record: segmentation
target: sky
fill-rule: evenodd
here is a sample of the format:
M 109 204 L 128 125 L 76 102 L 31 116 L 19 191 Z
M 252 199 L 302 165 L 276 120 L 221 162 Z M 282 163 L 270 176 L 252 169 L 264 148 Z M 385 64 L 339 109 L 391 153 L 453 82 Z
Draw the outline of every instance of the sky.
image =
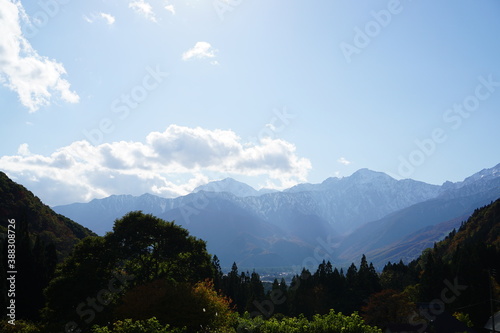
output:
M 500 2 L 495 0 L 429 1 L 393 0 L 371 1 L 155 0 L 46 0 L 34 1 L 0 0 L 0 110 L 1 114 L 0 169 L 50 205 L 85 202 L 115 194 L 154 194 L 168 198 L 183 195 L 210 181 L 231 177 L 257 188 L 284 189 L 303 182 L 318 183 L 330 177 L 345 177 L 362 168 L 384 172 L 397 179 L 409 178 L 434 184 L 461 180 L 485 168 L 493 167 L 500 162 L 500 19 Z

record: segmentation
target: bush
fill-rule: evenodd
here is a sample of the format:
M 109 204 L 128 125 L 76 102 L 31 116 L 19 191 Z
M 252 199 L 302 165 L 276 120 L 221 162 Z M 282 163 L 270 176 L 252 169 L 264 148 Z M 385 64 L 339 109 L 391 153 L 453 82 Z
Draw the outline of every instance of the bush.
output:
M 310 320 L 302 316 L 291 318 L 285 318 L 281 319 L 273 318 L 265 321 L 262 317 L 250 318 L 248 312 L 238 319 L 237 332 L 268 333 L 330 333 L 334 332 L 351 333 L 381 333 L 380 329 L 365 324 L 362 318 L 356 313 L 349 316 L 330 310 L 329 314 L 323 315 L 316 315 Z
M 177 329 L 173 329 L 168 325 L 163 326 L 155 317 L 145 320 L 134 321 L 130 319 L 126 319 L 122 321 L 118 321 L 114 323 L 112 328 L 96 326 L 92 327 L 92 333 L 180 333 L 185 332 L 185 330 Z
M 41 331 L 40 327 L 39 327 L 32 323 L 21 320 L 16 320 L 15 325 L 13 325 L 9 324 L 5 319 L 4 321 L 0 321 L 0 332 L 5 333 L 40 333 Z

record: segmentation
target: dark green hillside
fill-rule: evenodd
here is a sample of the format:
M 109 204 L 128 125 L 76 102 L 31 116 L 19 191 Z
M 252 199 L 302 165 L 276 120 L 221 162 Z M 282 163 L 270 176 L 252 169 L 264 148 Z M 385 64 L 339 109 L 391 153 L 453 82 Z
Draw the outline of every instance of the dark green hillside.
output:
M 498 252 L 500 252 L 500 198 L 489 205 L 476 210 L 466 223 L 464 223 L 456 233 L 452 233 L 445 239 L 436 245 L 437 250 L 442 256 L 445 261 L 451 260 L 461 248 L 465 247 L 474 246 L 482 243 L 488 247 L 492 247 Z
M 56 213 L 49 207 L 41 202 L 41 200 L 23 186 L 14 182 L 4 173 L 0 171 L 0 233 L 5 233 L 6 227 L 9 219 L 15 219 L 18 228 L 22 226 L 27 229 L 33 241 L 38 236 L 40 240 L 46 243 L 54 243 L 59 260 L 67 256 L 78 241 L 95 233 L 65 217 Z
M 31 192 L 24 187 L 10 180 L 5 173 L 0 172 L 0 304 L 2 317 L 7 318 L 5 314 L 8 305 L 15 295 L 16 313 L 16 319 L 26 319 L 35 320 L 39 318 L 39 311 L 43 306 L 45 302 L 43 290 L 52 278 L 58 261 L 61 262 L 81 239 L 94 234 L 89 230 L 63 216 L 56 213 L 49 207 L 45 205 Z M 15 278 L 15 284 L 8 283 L 7 277 L 12 275 L 7 271 L 17 271 Z
M 490 315 L 491 311 L 490 297 L 496 300 L 500 299 L 500 198 L 487 206 L 475 210 L 472 216 L 457 231 L 453 231 L 443 240 L 435 244 L 433 249 L 429 249 L 423 252 L 418 261 L 418 265 L 421 269 L 419 286 L 420 294 L 420 301 L 429 302 L 434 299 L 443 300 L 447 309 L 451 312 L 459 312 L 467 314 L 478 327 L 484 324 Z M 457 297 L 448 298 L 446 292 L 451 289 L 455 291 Z M 499 309 L 498 302 L 493 301 L 494 311 Z M 454 287 L 450 288 L 450 282 Z

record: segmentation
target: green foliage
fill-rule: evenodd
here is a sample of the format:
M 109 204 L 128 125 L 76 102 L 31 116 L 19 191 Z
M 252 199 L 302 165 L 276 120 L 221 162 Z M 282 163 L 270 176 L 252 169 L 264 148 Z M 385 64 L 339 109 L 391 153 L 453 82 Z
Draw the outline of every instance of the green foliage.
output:
M 46 290 L 47 304 L 43 312 L 45 321 L 62 326 L 69 322 L 76 322 L 80 328 L 95 324 L 102 324 L 114 320 L 114 309 L 120 304 L 123 293 L 132 288 L 142 288 L 146 290 L 156 287 L 150 283 L 159 279 L 176 283 L 184 283 L 190 286 L 207 278 L 213 278 L 214 271 L 212 267 L 211 258 L 206 250 L 205 242 L 189 235 L 188 231 L 173 223 L 164 221 L 151 215 L 138 212 L 130 212 L 120 219 L 116 220 L 113 230 L 104 237 L 88 237 L 76 246 L 73 252 L 58 269 L 54 278 Z M 141 318 L 133 317 L 134 313 L 130 312 L 131 316 L 118 318 L 146 319 L 156 315 L 152 304 Z M 184 295 L 162 301 L 172 304 Z M 142 302 L 150 301 L 142 295 L 136 293 Z M 102 295 L 106 295 L 105 300 Z
M 433 248 L 425 250 L 417 261 L 416 268 L 420 277 L 415 288 L 407 288 L 407 294 L 412 294 L 411 299 L 421 302 L 429 302 L 434 299 L 439 300 L 450 293 L 450 284 L 463 286 L 450 301 L 445 302 L 446 310 L 452 313 L 464 309 L 468 312 L 469 318 L 477 327 L 482 327 L 488 318 L 490 310 L 487 301 L 490 297 L 490 277 L 489 272 L 493 270 L 500 271 L 500 199 L 489 205 L 476 210 L 470 218 L 460 227 L 458 231 L 454 230 L 442 241 L 435 244 Z M 500 273 L 491 281 L 494 293 L 494 298 L 500 294 L 500 288 L 495 287 L 500 283 Z
M 5 333 L 40 333 L 42 332 L 41 328 L 34 324 L 30 322 L 22 320 L 16 320 L 14 325 L 9 324 L 5 319 L 4 321 L 0 321 L 0 332 Z
M 461 312 L 455 312 L 453 315 L 456 319 L 462 322 L 468 326 L 466 327 L 472 327 L 474 326 L 473 323 L 470 318 L 469 314 Z
M 380 281 L 382 289 L 391 289 L 396 290 L 401 292 L 402 291 L 409 286 L 417 283 L 418 279 L 418 273 L 414 265 L 405 265 L 401 260 L 398 264 L 394 263 L 393 265 L 390 261 L 384 268 L 380 276 Z
M 48 206 L 42 203 L 39 198 L 29 191 L 23 186 L 16 183 L 9 179 L 5 173 L 0 172 L 0 225 L 5 229 L 8 219 L 15 219 L 18 224 L 24 223 L 33 241 L 37 235 L 46 244 L 54 243 L 58 257 L 61 260 L 69 254 L 76 243 L 88 236 L 95 235 L 92 231 L 78 224 L 63 216 L 56 213 Z
M 142 320 L 134 321 L 131 319 L 127 319 L 120 321 L 115 322 L 111 328 L 104 326 L 94 326 L 91 331 L 93 333 L 182 333 L 187 331 L 180 329 L 175 329 L 170 327 L 170 325 L 163 325 L 154 317 L 146 320 Z
M 253 302 L 262 300 L 265 298 L 264 289 L 259 275 L 255 272 L 250 273 L 248 272 L 243 272 L 239 273 L 236 263 L 233 263 L 231 271 L 226 275 L 221 277 L 220 281 L 221 291 L 233 301 L 236 308 L 240 313 L 247 311 L 251 311 L 253 308 Z
M 144 282 L 167 276 L 173 278 L 178 281 L 182 280 L 192 282 L 196 282 L 213 276 L 211 258 L 206 250 L 206 242 L 189 235 L 187 230 L 171 222 L 167 222 L 148 214 L 144 214 L 140 212 L 130 212 L 122 218 L 115 221 L 113 232 L 108 233 L 105 237 L 109 247 L 117 251 L 117 255 L 123 263 L 121 268 L 136 277 L 136 283 Z
M 199 282 L 193 286 L 187 282 L 177 283 L 173 281 L 157 280 L 148 284 L 135 287 L 124 296 L 121 304 L 116 310 L 115 317 L 120 319 L 133 317 L 135 319 L 146 319 L 155 313 L 158 320 L 163 323 L 168 323 L 176 327 L 185 327 L 190 331 L 195 331 L 201 328 L 221 332 L 229 329 L 235 319 L 229 299 L 219 296 L 210 280 Z
M 21 273 L 16 276 L 16 294 L 17 308 L 16 314 L 18 319 L 39 320 L 39 311 L 43 306 L 45 302 L 43 290 L 52 278 L 57 262 L 67 256 L 75 245 L 82 239 L 94 233 L 63 216 L 57 214 L 49 207 L 45 205 L 32 193 L 25 188 L 9 179 L 5 173 L 0 171 L 0 316 L 5 317 L 7 303 L 7 279 L 6 272 L 11 269 L 6 268 L 8 251 L 7 236 L 7 224 L 15 225 L 15 229 L 9 230 L 15 232 L 16 239 L 15 243 L 16 249 L 16 270 Z M 15 220 L 12 224 L 8 220 Z
M 269 333 L 334 333 L 338 332 L 347 333 L 381 333 L 380 329 L 366 325 L 362 318 L 356 312 L 349 316 L 344 315 L 331 309 L 330 312 L 324 315 L 316 315 L 310 320 L 302 316 L 290 318 L 286 317 L 281 319 L 273 318 L 265 320 L 261 317 L 251 318 L 248 313 L 244 315 L 238 320 L 238 324 L 236 328 L 238 332 Z
M 403 293 L 399 293 L 394 290 L 387 289 L 371 295 L 366 305 L 362 307 L 363 317 L 367 324 L 373 325 L 384 329 L 389 324 L 400 324 L 407 323 L 412 314 L 416 310 L 416 305 L 409 301 L 408 297 Z
M 44 306 L 44 299 L 43 290 L 48 284 L 53 275 L 55 269 L 57 258 L 54 243 L 47 244 L 37 235 L 34 244 L 28 232 L 27 224 L 23 223 L 15 224 L 15 228 L 10 231 L 15 231 L 15 269 L 23 274 L 16 275 L 16 313 L 17 319 L 38 320 L 39 316 L 38 312 Z M 11 270 L 7 265 L 8 244 L 7 239 L 0 238 L 0 292 L 1 290 L 0 303 L 1 308 L 0 313 L 4 318 L 7 312 L 6 308 L 7 302 L 8 287 L 7 280 L 7 271 Z

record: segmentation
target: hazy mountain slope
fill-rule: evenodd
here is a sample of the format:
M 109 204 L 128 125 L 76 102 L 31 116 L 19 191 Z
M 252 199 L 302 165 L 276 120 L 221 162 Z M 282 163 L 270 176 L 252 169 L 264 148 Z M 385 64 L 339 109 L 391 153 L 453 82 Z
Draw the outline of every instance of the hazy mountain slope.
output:
M 466 214 L 457 218 L 437 224 L 437 225 L 425 227 L 385 247 L 376 249 L 366 253 L 375 266 L 381 269 L 388 261 L 395 262 L 402 260 L 405 262 L 409 262 L 419 256 L 424 249 L 431 247 L 437 242 L 441 240 L 448 235 L 451 230 L 458 229 L 463 222 L 468 218 L 470 214 Z
M 39 236 L 42 240 L 54 243 L 59 259 L 61 259 L 67 255 L 78 241 L 90 235 L 94 235 L 92 231 L 78 224 L 66 217 L 56 213 L 49 207 L 41 202 L 41 200 L 23 186 L 14 182 L 4 173 L 0 171 L 0 228 L 3 233 L 10 218 L 15 220 L 17 226 L 26 223 L 30 234 L 34 237 Z
M 114 196 L 88 203 L 54 207 L 56 211 L 66 215 L 102 234 L 112 229 L 113 221 L 132 210 L 141 210 L 181 224 L 197 236 L 208 241 L 209 250 L 218 255 L 226 266 L 230 260 L 259 266 L 299 264 L 310 255 L 318 243 L 318 239 L 329 237 L 332 242 L 341 244 L 337 251 L 340 261 L 346 262 L 357 260 L 364 253 L 373 255 L 382 262 L 389 258 L 394 259 L 398 250 L 402 251 L 402 256 L 410 258 L 417 255 L 430 241 L 440 239 L 436 233 L 445 234 L 445 229 L 424 229 L 460 217 L 466 217 L 476 208 L 496 198 L 499 189 L 497 168 L 486 169 L 458 183 L 446 183 L 442 186 L 431 185 L 411 180 L 396 180 L 383 173 L 363 169 L 346 178 L 330 178 L 319 184 L 302 184 L 282 192 L 245 196 L 253 191 L 230 178 L 216 183 L 213 188 L 208 184 L 189 195 L 171 199 L 162 198 L 147 194 L 139 197 L 125 196 Z M 349 236 L 344 235 L 354 230 Z
M 437 196 L 441 187 L 411 180 L 396 180 L 383 173 L 362 169 L 350 176 L 341 179 L 335 178 L 329 178 L 322 183 L 314 185 L 310 184 L 299 185 L 281 193 L 276 193 L 241 199 L 242 205 L 249 205 L 251 210 L 255 211 L 262 217 L 281 227 L 287 227 L 290 215 L 299 213 L 308 216 L 314 215 L 330 224 L 335 232 L 339 234 L 348 233 L 364 223 L 375 220 L 411 205 Z
M 172 199 L 167 199 L 148 194 L 137 197 L 129 195 L 115 195 L 102 199 L 95 199 L 87 203 L 77 203 L 66 205 L 53 207 L 54 210 L 61 214 L 81 223 L 92 230 L 99 235 L 103 235 L 112 229 L 115 219 L 119 218 L 131 211 L 141 210 L 145 213 L 149 213 L 158 216 L 168 210 L 172 209 L 174 204 Z
M 361 227 L 344 239 L 337 250 L 339 259 L 346 262 L 353 260 L 363 254 L 375 253 L 381 262 L 390 258 L 394 259 L 394 254 L 385 259 L 380 252 L 390 253 L 396 251 L 389 248 L 393 243 L 396 248 L 402 244 L 394 244 L 423 228 L 455 219 L 466 219 L 478 207 L 485 205 L 500 197 L 500 179 L 498 171 L 499 165 L 493 168 L 484 170 L 468 178 L 463 182 L 448 185 L 443 188 L 442 192 L 437 198 L 416 204 L 380 219 L 366 224 Z M 425 247 L 425 243 L 421 243 L 418 247 L 414 242 L 412 251 L 416 256 L 408 259 L 414 259 Z M 408 256 L 408 252 L 402 254 Z
M 276 190 L 266 189 L 256 190 L 252 187 L 244 183 L 237 181 L 232 178 L 226 178 L 219 181 L 213 181 L 207 184 L 198 187 L 192 192 L 195 193 L 202 191 L 209 192 L 218 192 L 216 193 L 225 192 L 230 193 L 238 197 L 258 196 L 263 194 L 277 192 Z
M 131 210 L 139 210 L 157 215 L 176 209 L 183 211 L 182 218 L 194 211 L 203 215 L 204 205 L 208 193 L 213 193 L 209 200 L 227 199 L 261 219 L 286 230 L 293 227 L 293 223 L 305 224 L 310 218 L 331 226 L 331 233 L 341 234 L 352 230 L 363 223 L 380 218 L 388 214 L 416 203 L 437 196 L 440 187 L 410 180 L 397 181 L 385 174 L 364 169 L 342 179 L 332 178 L 325 180 L 322 184 L 312 185 L 312 191 L 298 192 L 294 191 L 270 193 L 257 196 L 240 197 L 233 195 L 227 198 L 229 192 L 211 192 L 199 191 L 192 194 L 196 199 L 181 197 L 173 199 L 166 199 L 147 194 L 137 197 L 122 195 L 93 200 L 88 203 L 79 203 L 53 207 L 56 211 L 84 224 L 99 234 L 103 234 L 111 229 L 113 221 Z M 227 179 L 224 183 L 233 184 L 232 190 L 241 186 Z M 186 206 L 186 202 L 194 201 L 193 207 Z M 301 222 L 296 221 L 301 216 Z

